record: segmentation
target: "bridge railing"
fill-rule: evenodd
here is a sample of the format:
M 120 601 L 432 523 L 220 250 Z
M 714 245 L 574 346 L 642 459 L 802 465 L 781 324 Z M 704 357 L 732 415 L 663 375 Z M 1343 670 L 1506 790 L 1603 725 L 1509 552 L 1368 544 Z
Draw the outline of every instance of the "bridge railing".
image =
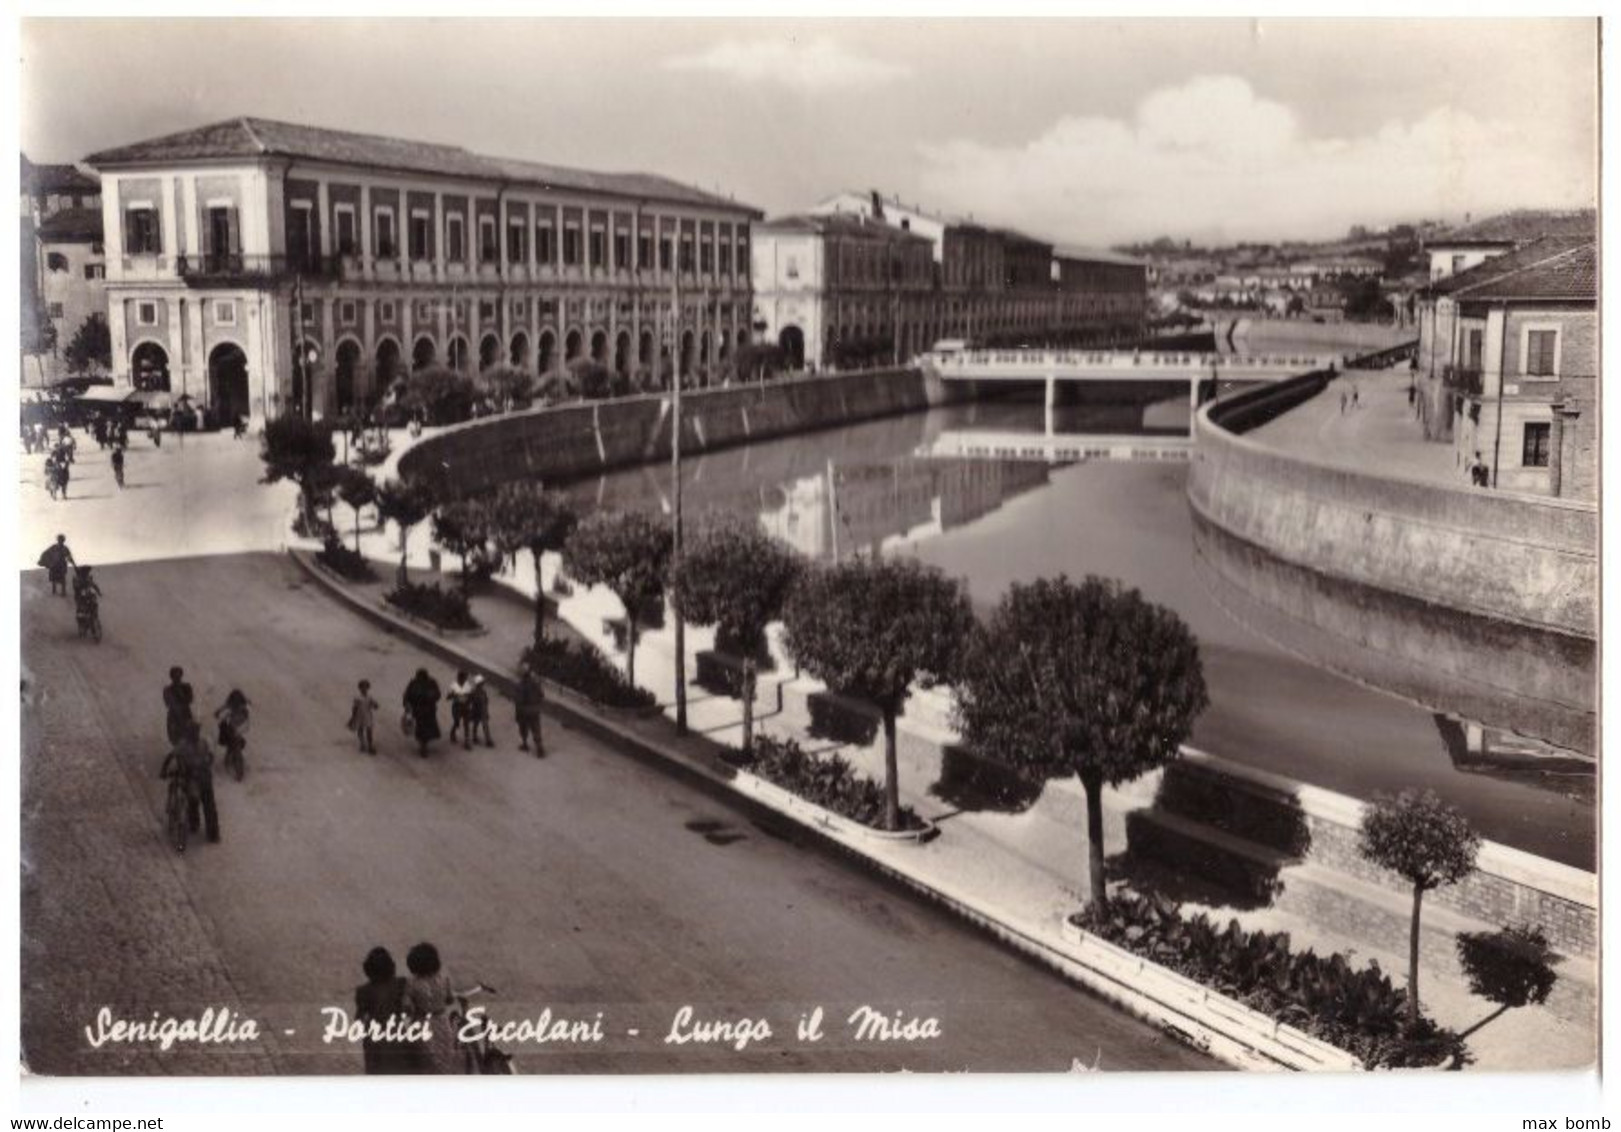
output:
M 1339 360 L 1332 356 L 1281 354 L 1247 355 L 1227 355 L 1186 352 L 1141 352 L 1042 350 L 1002 350 L 954 351 L 927 355 L 939 370 L 960 370 L 1007 367 L 1046 371 L 1061 367 L 1122 369 L 1128 368 L 1188 370 L 1194 372 L 1230 369 L 1268 369 L 1294 373 L 1324 369 Z

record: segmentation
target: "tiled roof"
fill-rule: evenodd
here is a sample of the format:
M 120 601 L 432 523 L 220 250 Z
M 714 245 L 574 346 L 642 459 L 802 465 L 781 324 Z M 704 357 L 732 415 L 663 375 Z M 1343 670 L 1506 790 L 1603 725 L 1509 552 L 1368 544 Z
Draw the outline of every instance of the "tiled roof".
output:
M 1596 242 L 1590 238 L 1547 237 L 1438 282 L 1433 290 L 1451 295 L 1458 300 L 1485 299 L 1563 300 L 1592 302 L 1596 300 Z
M 856 238 L 903 243 L 932 244 L 928 238 L 913 232 L 893 227 L 882 221 L 865 220 L 859 213 L 827 213 L 823 214 L 793 214 L 771 219 L 758 226 L 763 231 L 782 231 L 824 235 L 838 234 Z
M 1055 245 L 1053 250 L 1055 257 L 1073 261 L 1110 264 L 1134 267 L 1148 267 L 1147 261 L 1104 249 L 1086 248 L 1070 245 Z
M 41 242 L 100 242 L 103 237 L 103 225 L 102 214 L 99 209 L 78 208 L 61 210 L 43 219 L 38 228 L 38 237 Z
M 100 191 L 99 179 L 83 172 L 71 164 L 34 164 L 23 154 L 21 158 L 20 188 L 24 191 L 38 193 L 65 192 L 94 193 Z
M 1547 236 L 1581 237 L 1594 238 L 1596 234 L 1596 213 L 1593 209 L 1570 210 L 1544 210 L 1522 209 L 1493 216 L 1437 234 L 1426 241 L 1428 246 L 1444 246 L 1464 244 L 1499 244 L 1520 245 Z
M 518 159 L 484 157 L 460 147 L 246 117 L 219 122 L 91 154 L 86 163 L 100 168 L 178 163 L 210 159 L 276 156 L 453 177 L 503 181 L 710 207 L 720 207 L 761 215 L 758 209 L 653 174 L 595 172 Z

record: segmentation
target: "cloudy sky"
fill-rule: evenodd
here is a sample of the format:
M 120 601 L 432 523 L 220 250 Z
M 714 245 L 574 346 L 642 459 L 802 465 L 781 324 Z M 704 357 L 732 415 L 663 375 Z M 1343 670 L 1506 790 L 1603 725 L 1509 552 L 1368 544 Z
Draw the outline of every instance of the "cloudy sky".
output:
M 74 161 L 97 149 L 233 116 L 253 115 L 458 144 L 476 151 L 602 169 L 645 169 L 732 194 L 773 214 L 802 208 L 837 189 L 879 188 L 926 207 L 1021 227 L 1059 241 L 1098 245 L 1163 235 L 1194 240 L 1333 236 L 1355 223 L 1461 218 L 1511 207 L 1591 205 L 1597 178 L 1595 21 L 1320 20 L 1122 21 L 1086 20 L 239 20 L 81 21 L 25 20 L 21 34 L 22 148 L 36 161 Z

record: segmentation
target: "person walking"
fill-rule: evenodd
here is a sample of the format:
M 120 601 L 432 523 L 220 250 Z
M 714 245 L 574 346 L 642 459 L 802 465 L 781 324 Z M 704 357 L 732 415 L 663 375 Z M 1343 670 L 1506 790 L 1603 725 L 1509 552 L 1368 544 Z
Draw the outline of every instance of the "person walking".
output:
M 166 712 L 166 730 L 170 744 L 177 744 L 185 734 L 189 725 L 193 724 L 192 707 L 194 695 L 191 685 L 183 679 L 184 673 L 182 667 L 176 666 L 169 670 L 170 683 L 163 689 L 163 700 Z
M 67 581 L 68 568 L 77 564 L 63 534 L 58 534 L 54 543 L 46 548 L 39 557 L 37 564 L 46 569 L 52 595 L 68 596 Z
M 441 736 L 437 715 L 437 705 L 442 696 L 440 688 L 425 669 L 419 669 L 405 691 L 403 699 L 405 710 L 410 721 L 410 731 L 419 743 L 419 756 L 426 759 L 428 743 Z
M 413 1049 L 409 1041 L 372 1038 L 372 1027 L 387 1028 L 392 1020 L 396 1028 L 406 1025 L 405 994 L 407 979 L 398 975 L 394 959 L 387 949 L 379 946 L 372 949 L 366 956 L 362 968 L 367 980 L 355 989 L 355 1017 L 365 1028 L 362 1046 L 364 1072 L 369 1075 L 400 1075 L 413 1073 Z
M 71 456 L 63 449 L 59 449 L 55 462 L 55 472 L 56 494 L 58 498 L 64 499 L 68 498 L 68 489 L 70 477 L 70 470 Z
M 451 725 L 448 738 L 453 743 L 461 732 L 464 749 L 471 746 L 471 727 L 468 721 L 468 707 L 473 688 L 468 672 L 461 670 L 456 673 L 456 679 L 448 693 L 450 711 Z
M 122 490 L 125 485 L 124 469 L 125 465 L 125 456 L 124 449 L 115 443 L 110 458 L 112 470 L 117 487 Z
M 226 750 L 228 754 L 234 753 L 239 757 L 245 749 L 246 735 L 250 722 L 249 701 L 241 689 L 232 689 L 225 701 L 214 713 L 217 724 L 217 740 Z
M 533 735 L 535 756 L 540 759 L 545 756 L 540 717 L 544 696 L 544 688 L 541 680 L 529 666 L 525 665 L 521 670 L 516 691 L 515 706 L 516 723 L 520 737 L 520 750 L 529 751 L 529 738 Z
M 375 715 L 379 705 L 370 695 L 370 682 L 362 679 L 358 685 L 358 694 L 353 701 L 348 727 L 357 735 L 360 752 L 375 755 L 374 736 L 373 732 Z
M 484 745 L 492 749 L 495 745 L 491 734 L 490 721 L 490 702 L 484 676 L 480 674 L 473 677 L 472 684 L 465 711 L 467 720 L 465 731 L 475 745 L 479 740 L 479 736 L 482 731 Z

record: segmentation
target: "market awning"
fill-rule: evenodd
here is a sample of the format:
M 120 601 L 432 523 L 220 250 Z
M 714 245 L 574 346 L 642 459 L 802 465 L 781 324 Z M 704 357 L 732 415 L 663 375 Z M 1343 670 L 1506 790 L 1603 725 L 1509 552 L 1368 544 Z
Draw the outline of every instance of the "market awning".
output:
M 129 402 L 142 406 L 149 411 L 165 411 L 170 409 L 172 405 L 172 397 L 169 392 L 158 390 L 137 390 L 128 394 L 127 398 Z
M 135 397 L 139 394 L 126 386 L 107 385 L 92 385 L 77 396 L 76 401 L 106 404 L 122 403 Z

